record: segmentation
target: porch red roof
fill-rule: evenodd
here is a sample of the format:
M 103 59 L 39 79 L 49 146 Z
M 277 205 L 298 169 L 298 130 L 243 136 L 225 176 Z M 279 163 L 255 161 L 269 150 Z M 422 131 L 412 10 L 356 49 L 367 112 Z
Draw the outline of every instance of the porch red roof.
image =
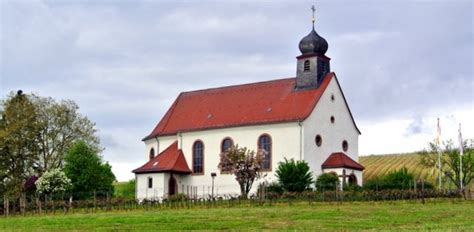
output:
M 322 165 L 322 169 L 329 168 L 349 168 L 358 170 L 362 170 L 361 171 L 365 169 L 362 165 L 355 161 L 345 154 L 341 152 L 336 152 L 338 153 L 332 153 L 326 160 Z
M 334 73 L 328 73 L 319 87 L 302 91 L 295 91 L 295 86 L 296 78 L 291 78 L 255 83 L 217 88 L 187 92 L 181 93 L 161 120 L 151 133 L 142 140 L 144 140 L 158 136 L 171 135 L 180 132 L 248 125 L 297 121 L 306 119 L 312 111 L 331 80 L 336 77 Z
M 184 173 L 192 173 L 188 166 L 183 153 L 181 149 L 178 149 L 177 141 L 176 141 L 158 155 L 152 159 L 142 166 L 132 171 L 132 172 L 137 173 L 150 173 L 163 172 Z

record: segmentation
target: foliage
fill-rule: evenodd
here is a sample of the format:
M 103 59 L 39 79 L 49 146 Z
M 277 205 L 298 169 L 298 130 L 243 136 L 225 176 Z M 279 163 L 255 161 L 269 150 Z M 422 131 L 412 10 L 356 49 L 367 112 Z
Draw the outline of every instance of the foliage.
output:
M 95 126 L 87 117 L 83 116 L 78 112 L 79 108 L 77 104 L 71 100 L 63 100 L 58 102 L 50 97 L 43 97 L 31 95 L 32 102 L 36 107 L 40 127 L 39 140 L 40 156 L 36 161 L 36 165 L 39 169 L 39 173 L 54 169 L 63 167 L 64 156 L 67 150 L 76 142 L 80 140 L 84 141 L 91 147 L 98 152 L 100 151 L 98 138 L 95 134 L 96 131 Z
M 167 200 L 171 202 L 180 202 L 188 200 L 188 196 L 186 194 L 180 193 L 175 194 L 170 196 L 168 196 Z
M 279 162 L 279 165 L 276 171 L 276 176 L 278 179 L 279 183 L 285 191 L 294 192 L 302 192 L 309 189 L 313 181 L 312 174 L 309 169 L 310 169 L 307 162 L 303 160 L 297 161 L 293 159 L 287 160 L 285 157 L 284 162 Z
M 19 193 L 23 191 L 23 184 L 26 179 L 31 176 L 34 171 L 34 163 L 38 158 L 37 154 L 39 149 L 38 144 L 39 125 L 38 120 L 37 109 L 28 96 L 19 91 L 15 94 L 11 93 L 2 103 L 3 110 L 0 121 L 0 176 L 1 184 L 5 194 L 18 196 Z
M 438 151 L 442 152 L 441 153 L 441 157 L 442 173 L 444 174 L 444 178 L 446 178 L 452 183 L 460 190 L 460 153 L 459 149 L 454 146 L 453 140 L 443 141 L 443 148 L 434 143 L 429 143 L 429 148 L 420 154 L 421 158 L 421 164 L 427 167 L 437 167 L 438 157 Z M 461 169 L 463 173 L 462 182 L 467 186 L 474 178 L 474 144 L 472 140 L 470 141 L 463 141 L 464 154 L 462 157 L 462 167 Z
M 284 190 L 282 186 L 277 182 L 272 182 L 266 186 L 266 192 L 269 193 L 273 193 L 277 195 L 279 195 L 283 194 Z
M 226 151 L 220 154 L 220 161 L 218 166 L 221 170 L 223 169 L 227 170 L 231 173 L 233 173 L 236 179 L 240 186 L 241 192 L 241 197 L 246 198 L 248 195 L 255 180 L 261 178 L 262 174 L 262 170 L 264 158 L 264 150 L 259 150 L 256 152 L 245 147 L 241 148 L 237 146 L 233 146 Z
M 115 177 L 111 170 L 111 166 L 107 163 L 103 163 L 100 156 L 96 152 L 95 150 L 83 141 L 79 141 L 71 147 L 65 157 L 65 165 L 64 170 L 67 176 L 71 179 L 72 185 L 72 191 L 76 197 L 82 198 L 88 196 L 80 193 L 89 193 L 89 198 L 94 191 L 107 192 L 113 193 Z
M 387 188 L 392 189 L 408 189 L 411 184 L 413 183 L 414 179 L 414 178 L 413 174 L 407 172 L 409 171 L 404 167 L 400 169 L 400 170 L 392 172 L 385 176 L 384 179 L 387 185 Z
M 36 184 L 37 192 L 41 194 L 49 194 L 62 193 L 67 191 L 72 186 L 71 181 L 65 174 L 64 172 L 59 169 L 53 169 L 46 172 L 37 180 L 35 184 Z
M 333 191 L 336 189 L 339 184 L 339 179 L 335 174 L 331 173 L 324 173 L 319 176 L 318 177 L 316 181 L 316 186 L 317 190 L 322 191 L 327 191 L 325 190 Z
M 415 178 L 413 174 L 409 172 L 407 168 L 404 167 L 398 170 L 389 172 L 388 174 L 366 181 L 365 182 L 363 188 L 369 190 L 376 190 L 399 189 L 414 189 L 415 187 L 419 189 L 423 188 L 428 189 L 432 188 L 434 186 L 428 182 L 424 180 L 419 180 L 415 182 Z M 424 183 L 421 182 L 424 181 Z
M 114 185 L 114 196 L 117 197 L 122 197 L 126 199 L 135 199 L 135 179 L 132 179 L 126 182 L 115 182 Z

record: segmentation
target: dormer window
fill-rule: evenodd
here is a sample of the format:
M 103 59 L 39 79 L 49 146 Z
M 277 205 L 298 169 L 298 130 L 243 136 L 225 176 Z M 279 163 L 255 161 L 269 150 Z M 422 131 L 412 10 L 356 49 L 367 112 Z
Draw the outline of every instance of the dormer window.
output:
M 304 72 L 309 72 L 310 70 L 310 61 L 308 60 L 307 59 L 304 63 Z

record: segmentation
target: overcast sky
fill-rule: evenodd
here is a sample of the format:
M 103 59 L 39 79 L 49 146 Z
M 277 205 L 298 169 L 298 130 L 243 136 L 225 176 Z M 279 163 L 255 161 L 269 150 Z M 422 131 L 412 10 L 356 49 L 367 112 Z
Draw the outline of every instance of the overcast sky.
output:
M 59 99 L 72 99 L 80 105 L 80 112 L 96 122 L 102 144 L 106 149 L 103 154 L 105 160 L 110 162 L 118 180 L 133 179 L 132 170 L 147 161 L 142 139 L 153 129 L 177 95 L 183 91 L 291 77 L 295 77 L 299 40 L 310 32 L 311 24 L 311 4 L 316 3 L 316 31 L 330 43 L 327 56 L 331 57 L 331 69 L 336 72 L 361 133 L 359 146 L 361 155 L 407 152 L 424 149 L 435 136 L 436 118 L 440 117 L 443 139 L 457 139 L 457 125 L 462 122 L 464 138 L 474 138 L 473 69 L 473 2 L 469 1 L 284 1 L 275 2 L 237 1 L 228 2 L 194 1 L 179 2 L 147 1 L 20 1 L 0 0 L 1 13 L 0 54 L 0 95 L 2 99 L 11 91 L 21 90 Z

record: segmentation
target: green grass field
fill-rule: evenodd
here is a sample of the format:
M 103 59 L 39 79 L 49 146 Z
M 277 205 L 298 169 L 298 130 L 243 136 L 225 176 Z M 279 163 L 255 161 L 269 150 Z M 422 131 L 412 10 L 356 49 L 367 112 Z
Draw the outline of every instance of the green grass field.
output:
M 127 199 L 135 199 L 135 182 L 128 181 L 126 182 L 115 182 L 114 185 L 114 195 L 115 197 L 119 197 Z
M 157 209 L 148 211 L 142 210 L 97 213 L 93 214 L 80 214 L 36 216 L 0 218 L 0 231 L 75 230 L 97 230 L 101 231 L 118 230 L 247 230 L 295 230 L 312 231 L 324 229 L 329 230 L 441 230 L 455 230 L 474 231 L 474 201 L 446 201 L 430 202 L 426 204 L 398 201 L 400 202 L 375 202 L 329 203 L 319 203 L 311 205 L 307 203 L 299 203 L 289 207 L 287 204 L 258 207 L 245 206 L 228 208 L 222 207 L 218 208 L 170 209 L 161 210 Z

